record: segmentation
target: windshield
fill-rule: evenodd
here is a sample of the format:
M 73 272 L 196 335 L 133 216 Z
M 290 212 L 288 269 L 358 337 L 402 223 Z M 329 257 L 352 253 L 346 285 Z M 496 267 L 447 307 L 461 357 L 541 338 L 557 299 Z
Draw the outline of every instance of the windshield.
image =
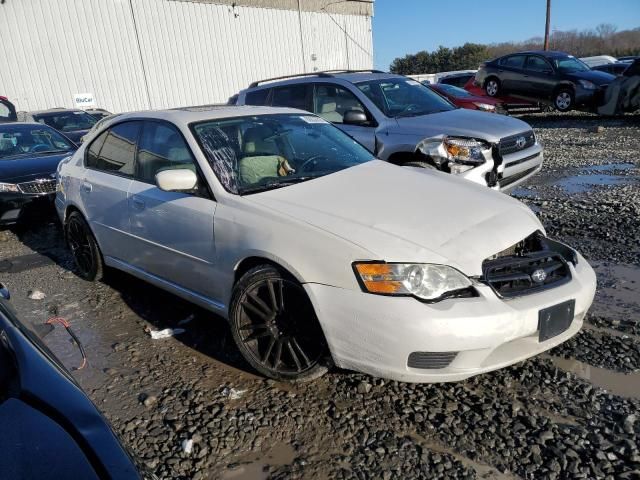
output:
M 45 124 L 62 132 L 66 132 L 90 129 L 98 120 L 84 111 L 61 111 L 58 112 L 34 115 L 33 117 L 35 121 Z
M 362 146 L 340 130 L 317 116 L 280 114 L 207 121 L 193 125 L 192 130 L 216 175 L 225 188 L 232 193 L 247 194 L 278 188 L 327 175 L 372 160 L 372 154 Z
M 591 69 L 586 64 L 579 60 L 573 57 L 567 57 L 563 58 L 556 58 L 552 60 L 555 68 L 562 73 L 581 72 L 585 71 L 589 71 Z
M 60 153 L 74 151 L 76 147 L 56 131 L 48 127 L 22 124 L 9 124 L 0 127 L 0 159 L 19 156 L 28 155 L 32 156 L 53 153 Z
M 435 91 L 440 90 L 447 94 L 448 94 L 456 98 L 468 98 L 473 96 L 467 91 L 461 88 L 452 85 L 444 84 L 439 84 L 436 86 L 434 86 Z
M 451 103 L 425 86 L 414 80 L 402 78 L 391 78 L 389 79 L 376 80 L 358 83 L 357 86 L 386 116 L 395 118 L 417 116 L 456 109 Z

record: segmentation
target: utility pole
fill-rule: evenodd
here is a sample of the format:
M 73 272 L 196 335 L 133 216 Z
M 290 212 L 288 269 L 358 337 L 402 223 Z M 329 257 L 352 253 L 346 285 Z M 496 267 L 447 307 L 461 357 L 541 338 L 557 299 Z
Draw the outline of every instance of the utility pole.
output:
M 549 41 L 550 27 L 551 5 L 551 0 L 547 0 L 546 15 L 545 37 L 544 38 L 544 49 L 545 51 L 549 50 Z

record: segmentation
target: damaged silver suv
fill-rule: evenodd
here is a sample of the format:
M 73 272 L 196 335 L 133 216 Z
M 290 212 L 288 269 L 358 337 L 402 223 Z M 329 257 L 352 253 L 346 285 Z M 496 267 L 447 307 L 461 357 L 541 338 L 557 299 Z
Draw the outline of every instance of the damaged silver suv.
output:
M 530 126 L 523 121 L 505 116 L 457 108 L 447 100 L 414 80 L 403 76 L 368 70 L 323 72 L 270 79 L 255 82 L 238 94 L 238 105 L 259 105 L 289 107 L 310 111 L 339 127 L 366 147 L 379 158 L 400 165 L 435 169 L 460 176 L 495 189 L 506 191 L 525 181 L 541 169 L 543 157 L 542 148 Z

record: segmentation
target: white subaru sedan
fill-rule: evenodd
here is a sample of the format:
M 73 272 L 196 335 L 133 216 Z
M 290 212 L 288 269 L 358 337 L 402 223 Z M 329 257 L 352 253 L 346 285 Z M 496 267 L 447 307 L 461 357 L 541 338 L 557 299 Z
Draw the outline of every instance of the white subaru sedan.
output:
M 505 195 L 436 171 L 402 168 L 373 158 L 364 147 L 321 118 L 299 110 L 256 107 L 186 108 L 182 109 L 123 114 L 108 122 L 71 157 L 59 165 L 56 204 L 79 275 L 88 280 L 100 279 L 105 266 L 120 269 L 227 318 L 237 346 L 248 363 L 262 374 L 280 380 L 298 381 L 316 378 L 333 365 L 403 382 L 450 382 L 506 366 L 552 348 L 578 332 L 595 293 L 595 274 L 583 257 L 572 248 L 546 237 L 543 227 L 527 206 Z

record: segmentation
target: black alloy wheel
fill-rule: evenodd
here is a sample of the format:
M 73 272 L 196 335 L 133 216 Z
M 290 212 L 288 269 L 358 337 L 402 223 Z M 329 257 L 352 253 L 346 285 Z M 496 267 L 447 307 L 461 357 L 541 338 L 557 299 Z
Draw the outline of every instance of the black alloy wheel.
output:
M 73 211 L 69 216 L 65 224 L 65 234 L 67 242 L 73 256 L 77 271 L 78 276 L 89 281 L 100 280 L 103 275 L 103 265 L 102 256 L 96 241 L 85 220 L 79 212 Z
M 263 265 L 246 272 L 235 287 L 230 312 L 231 328 L 234 339 L 240 351 L 249 364 L 262 374 L 274 379 L 296 382 L 308 381 L 323 375 L 328 370 L 326 366 L 327 346 L 312 304 L 302 286 L 295 280 L 287 276 L 271 265 Z

